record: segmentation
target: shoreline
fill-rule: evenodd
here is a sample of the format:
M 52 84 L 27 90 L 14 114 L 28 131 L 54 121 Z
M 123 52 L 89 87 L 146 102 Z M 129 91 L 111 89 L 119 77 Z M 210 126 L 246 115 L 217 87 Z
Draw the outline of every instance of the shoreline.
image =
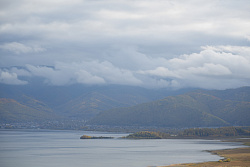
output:
M 239 142 L 244 143 L 242 144 L 249 147 L 244 147 L 231 149 L 215 150 L 207 151 L 210 152 L 212 154 L 214 154 L 220 156 L 222 159 L 218 161 L 212 161 L 196 163 L 187 163 L 175 164 L 164 166 L 157 166 L 160 167 L 246 167 L 250 166 L 250 138 L 245 138 L 240 139 L 232 139 L 222 140 L 222 142 Z

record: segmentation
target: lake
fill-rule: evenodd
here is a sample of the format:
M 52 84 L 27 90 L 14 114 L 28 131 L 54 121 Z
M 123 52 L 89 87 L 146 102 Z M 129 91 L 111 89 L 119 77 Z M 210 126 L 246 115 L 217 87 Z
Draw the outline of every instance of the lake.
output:
M 244 147 L 238 143 L 222 142 L 215 140 L 185 139 L 161 139 L 139 140 L 119 139 L 119 137 L 128 135 L 121 133 L 89 132 L 84 131 L 48 130 L 0 130 L 0 167 L 55 167 L 55 166 L 62 167 L 143 167 L 165 165 L 180 163 L 212 161 L 218 161 L 221 157 L 209 153 L 203 150 L 211 150 Z M 113 139 L 99 139 L 81 140 L 80 138 L 83 134 L 93 136 L 109 136 L 116 137 Z

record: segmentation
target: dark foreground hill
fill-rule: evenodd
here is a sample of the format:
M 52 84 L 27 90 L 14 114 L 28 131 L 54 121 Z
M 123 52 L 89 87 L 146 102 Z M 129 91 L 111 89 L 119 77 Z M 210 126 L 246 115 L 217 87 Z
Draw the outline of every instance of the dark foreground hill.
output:
M 191 92 L 181 95 L 167 97 L 163 99 L 130 107 L 114 109 L 102 112 L 90 121 L 89 124 L 96 125 L 126 126 L 153 126 L 176 127 L 206 127 L 229 126 L 250 126 L 250 100 L 249 96 L 250 92 L 250 87 L 245 87 L 243 88 L 220 91 L 203 91 L 203 90 Z

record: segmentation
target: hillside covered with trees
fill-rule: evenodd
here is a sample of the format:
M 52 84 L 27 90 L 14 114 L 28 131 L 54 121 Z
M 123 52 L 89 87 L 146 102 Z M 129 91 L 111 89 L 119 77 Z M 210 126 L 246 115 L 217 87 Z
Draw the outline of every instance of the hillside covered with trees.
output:
M 129 139 L 160 139 L 179 138 L 187 138 L 185 137 L 194 138 L 198 138 L 217 137 L 238 137 L 236 136 L 246 137 L 250 136 L 250 127 L 222 127 L 220 128 L 195 128 L 185 129 L 178 132 L 177 134 L 173 135 L 172 135 L 168 133 L 160 132 L 146 131 L 142 131 L 134 133 L 124 137 L 122 138 Z
M 89 122 L 89 124 L 96 125 L 125 126 L 131 125 L 134 126 L 150 126 L 173 127 L 210 127 L 233 126 L 250 126 L 250 114 L 249 87 L 245 87 L 239 89 L 224 91 L 207 91 L 199 90 L 175 96 L 170 96 L 163 99 L 130 107 L 114 109 L 102 112 Z
M 35 87 L 31 85 L 6 85 L 0 84 L 0 123 L 9 123 L 53 121 L 69 120 L 70 122 L 74 122 L 80 121 L 79 128 L 86 125 L 85 123 L 88 119 L 87 125 L 128 126 L 140 127 L 143 126 L 176 128 L 191 127 L 211 127 L 234 126 L 250 126 L 250 87 L 244 87 L 236 89 L 222 90 L 180 90 L 176 91 L 164 89 L 150 90 L 143 88 L 128 86 L 82 86 L 78 85 L 61 87 L 55 86 L 41 86 Z
M 196 128 L 186 129 L 180 132 L 179 135 L 179 136 L 190 137 L 218 137 L 235 136 L 250 136 L 250 127 L 222 127 L 220 128 Z
M 26 105 L 21 104 L 18 102 L 12 99 L 10 99 L 0 98 L 0 122 L 16 122 L 18 119 L 19 123 L 31 121 L 36 122 L 38 122 L 46 120 L 52 120 L 61 118 L 55 115 L 57 114 L 48 108 L 43 104 L 38 101 L 33 100 L 29 100 L 28 104 Z
M 182 90 L 177 91 L 163 90 L 151 90 L 139 87 L 125 86 L 114 85 L 110 86 L 87 86 L 81 85 L 59 86 L 49 86 L 41 85 L 37 80 L 38 84 L 20 85 L 8 85 L 0 84 L 0 98 L 9 100 L 2 103 L 0 110 L 1 118 L 0 123 L 24 122 L 38 120 L 48 120 L 48 117 L 42 117 L 40 113 L 43 112 L 47 113 L 52 112 L 58 116 L 49 117 L 54 120 L 58 120 L 58 118 L 66 120 L 88 120 L 92 118 L 100 112 L 114 108 L 125 107 L 131 106 L 163 98 L 170 95 L 177 94 L 181 94 Z M 26 111 L 32 111 L 33 118 L 26 115 Z M 17 116 L 17 113 L 24 114 L 21 116 Z M 19 107 L 16 107 L 18 103 Z

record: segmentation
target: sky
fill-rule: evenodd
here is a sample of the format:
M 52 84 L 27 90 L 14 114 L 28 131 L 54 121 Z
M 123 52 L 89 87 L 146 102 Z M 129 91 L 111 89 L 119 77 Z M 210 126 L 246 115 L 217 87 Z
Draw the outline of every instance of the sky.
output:
M 224 89 L 250 86 L 250 0 L 162 0 L 52 0 L 0 0 L 0 84 L 23 85 L 29 84 L 29 79 L 36 77 L 42 78 L 43 84 L 61 86 L 74 84 L 95 85 L 105 85 L 112 84 L 138 86 L 149 88 L 170 88 L 174 89 L 185 88 Z

